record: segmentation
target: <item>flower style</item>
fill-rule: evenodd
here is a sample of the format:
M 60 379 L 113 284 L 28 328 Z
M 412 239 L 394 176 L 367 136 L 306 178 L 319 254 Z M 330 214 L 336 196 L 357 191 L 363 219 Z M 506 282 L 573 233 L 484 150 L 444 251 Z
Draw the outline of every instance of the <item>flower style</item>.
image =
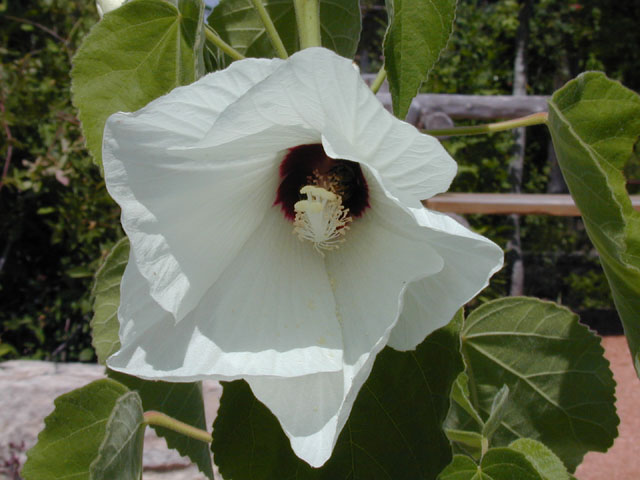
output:
M 438 142 L 388 113 L 360 78 L 350 61 L 320 47 L 300 51 L 288 59 L 246 59 L 172 92 L 134 113 L 118 113 L 107 119 L 102 156 L 108 190 L 122 208 L 122 223 L 131 243 L 130 259 L 122 280 L 119 312 L 121 349 L 108 360 L 110 368 L 143 378 L 182 381 L 246 379 L 257 398 L 276 415 L 296 454 L 313 466 L 321 466 L 328 458 L 378 352 L 386 345 L 402 350 L 414 349 L 428 334 L 447 323 L 458 308 L 475 295 L 502 264 L 502 250 L 492 242 L 465 229 L 449 217 L 424 209 L 419 201 L 446 190 L 455 173 L 455 164 Z

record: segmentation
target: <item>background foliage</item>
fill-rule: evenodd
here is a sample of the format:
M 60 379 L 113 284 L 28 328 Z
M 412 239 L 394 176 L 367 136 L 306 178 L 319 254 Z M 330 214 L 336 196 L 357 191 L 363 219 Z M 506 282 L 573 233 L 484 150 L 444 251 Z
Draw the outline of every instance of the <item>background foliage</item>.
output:
M 640 87 L 637 77 L 632 72 L 640 66 L 640 58 L 636 52 L 621 53 L 640 41 L 638 29 L 619 29 L 640 13 L 640 4 L 613 2 L 609 0 L 590 0 L 575 2 L 541 0 L 534 3 L 526 55 L 528 70 L 527 95 L 548 95 L 581 72 L 587 70 L 603 70 L 611 77 L 636 90 Z M 529 215 L 521 218 L 521 232 L 526 272 L 525 294 L 554 300 L 567 305 L 580 313 L 584 320 L 604 331 L 609 331 L 617 321 L 609 290 L 597 257 L 580 219 Z M 423 87 L 424 92 L 511 95 L 513 84 L 513 60 L 515 56 L 518 11 L 522 2 L 511 0 L 502 1 L 468 0 L 462 3 L 472 7 L 458 9 L 455 30 L 448 48 L 428 81 Z M 510 187 L 507 171 L 512 152 L 513 135 L 507 132 L 498 135 L 469 138 L 460 137 L 444 142 L 462 167 L 452 187 L 452 191 L 495 192 L 508 192 Z M 522 189 L 523 193 L 558 192 L 549 180 L 554 161 L 549 155 L 550 138 L 545 128 L 535 127 L 527 130 L 527 146 Z M 506 247 L 511 228 L 507 216 L 476 216 L 469 219 L 472 225 Z M 493 297 L 508 294 L 509 264 L 492 282 L 493 289 L 484 294 Z
M 636 2 L 616 2 L 609 0 L 590 0 L 571 2 L 555 0 L 534 1 L 526 59 L 528 68 L 527 95 L 548 95 L 584 70 L 601 70 L 636 91 L 640 88 L 639 77 L 633 73 L 640 67 L 640 54 L 628 46 L 640 43 L 640 32 L 629 24 L 640 15 L 640 4 Z M 597 257 L 580 219 L 529 215 L 520 218 L 526 273 L 525 294 L 550 299 L 569 306 L 580 313 L 583 319 L 603 332 L 615 331 L 618 325 L 609 290 Z M 516 0 L 459 0 L 454 29 L 447 48 L 422 87 L 422 92 L 468 94 L 511 95 L 513 86 L 513 70 L 520 3 Z M 508 168 L 514 145 L 512 132 L 505 132 L 489 136 L 457 137 L 443 142 L 459 164 L 459 172 L 450 190 L 461 192 L 509 192 Z M 544 127 L 527 128 L 527 146 L 522 189 L 523 193 L 559 193 L 549 178 L 555 161 L 549 156 L 550 137 Z M 385 13 L 379 0 L 366 11 L 363 28 L 371 43 L 360 51 L 362 61 L 374 72 L 380 64 L 380 49 Z M 507 216 L 467 216 L 473 227 L 506 248 L 512 229 Z M 510 269 L 510 264 L 492 279 L 491 288 L 481 294 L 486 298 L 496 298 L 508 294 Z M 637 160 L 628 167 L 629 189 L 637 188 L 640 171 Z
M 0 44 L 2 63 L 0 69 L 0 154 L 4 168 L 0 200 L 0 358 L 24 357 L 63 360 L 90 360 L 94 358 L 89 336 L 91 309 L 89 294 L 95 269 L 120 233 L 117 210 L 106 192 L 101 176 L 84 149 L 78 121 L 71 105 L 69 92 L 71 59 L 77 47 L 97 18 L 93 2 L 85 0 L 40 0 L 23 2 L 0 2 Z
M 0 1 L 0 154 L 2 174 L 0 200 L 0 360 L 19 357 L 86 361 L 95 359 L 88 334 L 91 304 L 90 291 L 93 273 L 108 250 L 122 234 L 118 222 L 119 211 L 107 195 L 99 171 L 84 148 L 76 115 L 70 103 L 69 73 L 76 48 L 98 18 L 92 0 L 32 0 L 24 2 Z M 528 53 L 528 94 L 548 94 L 584 69 L 601 69 L 631 88 L 640 90 L 640 54 L 634 46 L 640 44 L 640 33 L 632 21 L 640 16 L 638 2 L 541 0 L 535 3 Z M 512 0 L 460 0 L 453 38 L 422 91 L 441 93 L 511 94 L 519 2 Z M 614 315 L 608 289 L 596 256 L 579 220 L 529 216 L 522 218 L 528 294 L 556 300 L 586 314 L 606 309 Z M 499 192 L 509 190 L 507 168 L 513 144 L 510 133 L 448 140 L 446 146 L 462 166 L 453 186 L 454 191 Z M 381 63 L 380 51 L 387 20 L 382 0 L 366 0 L 363 12 L 363 31 L 358 58 L 364 71 L 376 71 Z M 546 192 L 549 188 L 548 135 L 543 128 L 529 129 L 523 192 Z M 505 217 L 469 217 L 473 227 L 505 246 L 511 230 Z M 508 269 L 494 280 L 485 297 L 503 296 L 507 289 Z

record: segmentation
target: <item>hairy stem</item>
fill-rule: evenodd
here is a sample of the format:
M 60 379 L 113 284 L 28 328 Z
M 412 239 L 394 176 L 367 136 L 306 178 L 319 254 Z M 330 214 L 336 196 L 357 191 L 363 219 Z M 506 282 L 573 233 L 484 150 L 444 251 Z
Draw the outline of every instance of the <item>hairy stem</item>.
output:
M 386 78 L 387 73 L 385 68 L 386 67 L 382 66 L 379 71 L 377 75 L 372 83 L 370 88 L 374 92 L 372 93 L 377 93 Z
M 224 41 L 210 26 L 205 24 L 206 40 L 213 44 L 225 53 L 231 57 L 236 60 L 240 60 L 246 57 L 240 53 L 231 46 Z
M 319 0 L 294 0 L 294 5 L 298 27 L 301 49 L 317 46 L 321 46 L 320 8 Z
M 160 412 L 154 411 L 148 411 L 144 413 L 144 423 L 148 425 L 159 426 L 163 427 L 184 435 L 207 443 L 211 443 L 213 439 L 209 433 L 168 416 Z
M 543 112 L 505 121 L 488 124 L 470 126 L 454 127 L 445 129 L 427 130 L 422 130 L 423 133 L 435 136 L 445 136 L 470 135 L 492 133 L 523 127 L 547 123 L 548 113 Z
M 262 21 L 271 42 L 280 58 L 287 59 L 288 54 L 280 36 L 268 12 L 264 6 L 261 0 L 252 0 L 253 5 L 261 20 Z

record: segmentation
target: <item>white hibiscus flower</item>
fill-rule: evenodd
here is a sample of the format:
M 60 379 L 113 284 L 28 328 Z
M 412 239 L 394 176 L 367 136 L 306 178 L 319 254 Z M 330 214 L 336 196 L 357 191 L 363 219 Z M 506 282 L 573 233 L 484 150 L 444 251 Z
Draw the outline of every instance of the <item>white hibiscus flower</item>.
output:
M 138 112 L 114 114 L 107 120 L 102 151 L 107 189 L 122 208 L 122 223 L 131 243 L 131 255 L 121 284 L 120 327 L 121 349 L 108 360 L 110 368 L 143 378 L 181 381 L 246 379 L 255 395 L 277 416 L 296 454 L 313 466 L 321 466 L 328 458 L 378 352 L 386 345 L 402 350 L 414 349 L 428 334 L 447 323 L 458 308 L 475 295 L 502 264 L 501 248 L 443 215 L 425 210 L 419 201 L 446 190 L 455 173 L 455 163 L 437 141 L 387 113 L 348 61 L 320 47 L 300 51 L 287 60 L 245 59 L 152 102 Z

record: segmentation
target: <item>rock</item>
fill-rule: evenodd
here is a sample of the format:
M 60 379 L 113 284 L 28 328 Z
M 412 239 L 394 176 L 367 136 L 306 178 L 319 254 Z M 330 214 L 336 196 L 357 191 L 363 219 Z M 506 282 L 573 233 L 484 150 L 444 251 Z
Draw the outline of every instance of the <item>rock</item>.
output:
M 13 480 L 12 471 L 17 471 L 26 459 L 26 451 L 36 443 L 38 433 L 44 428 L 44 417 L 50 414 L 54 407 L 53 400 L 60 395 L 104 377 L 104 367 L 99 365 L 74 363 L 60 364 L 48 362 L 20 360 L 0 363 L 0 454 L 0 480 Z M 202 480 L 206 478 L 192 465 L 190 460 L 181 456 L 174 450 L 168 449 L 164 440 L 156 435 L 152 429 L 148 428 L 145 434 L 145 446 L 143 456 L 144 473 L 143 480 Z M 219 405 L 221 386 L 216 382 L 204 382 L 203 388 L 206 408 L 207 425 L 211 426 Z M 216 478 L 221 479 L 216 471 Z

